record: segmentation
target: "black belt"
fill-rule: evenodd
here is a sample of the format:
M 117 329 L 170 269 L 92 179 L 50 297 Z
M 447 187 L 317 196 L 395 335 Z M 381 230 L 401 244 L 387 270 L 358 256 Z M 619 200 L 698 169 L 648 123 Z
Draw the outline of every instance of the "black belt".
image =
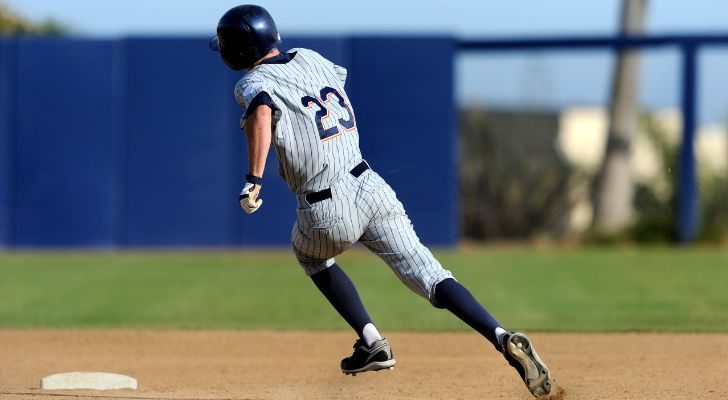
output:
M 331 188 L 328 188 L 323 190 L 306 194 L 305 199 L 310 204 L 314 204 L 321 201 L 332 198 Z M 371 167 L 364 161 L 362 161 L 351 170 L 350 174 L 357 178 L 367 170 Z

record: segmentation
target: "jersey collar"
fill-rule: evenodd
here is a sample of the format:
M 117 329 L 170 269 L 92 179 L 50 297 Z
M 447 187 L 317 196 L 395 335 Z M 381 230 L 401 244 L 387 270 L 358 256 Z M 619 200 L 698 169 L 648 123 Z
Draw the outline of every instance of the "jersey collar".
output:
M 283 52 L 275 56 L 264 60 L 259 63 L 259 65 L 262 64 L 284 64 L 289 62 L 295 57 L 296 53 L 297 52 L 289 53 Z

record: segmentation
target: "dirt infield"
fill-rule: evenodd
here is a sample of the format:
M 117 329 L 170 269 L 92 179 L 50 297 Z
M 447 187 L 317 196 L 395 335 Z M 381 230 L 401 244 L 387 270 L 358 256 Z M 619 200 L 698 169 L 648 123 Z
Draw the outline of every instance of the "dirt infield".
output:
M 499 354 L 473 333 L 417 333 L 387 332 L 399 364 L 394 370 L 345 377 L 338 368 L 339 359 L 349 352 L 354 337 L 347 332 L 254 332 L 144 331 L 0 330 L 0 399 L 124 398 L 132 399 L 532 399 Z M 532 339 L 552 369 L 560 392 L 551 398 L 577 399 L 728 399 L 728 334 L 531 334 Z M 127 374 L 138 378 L 138 391 L 83 392 L 39 390 L 39 378 L 50 374 L 68 371 L 101 371 Z

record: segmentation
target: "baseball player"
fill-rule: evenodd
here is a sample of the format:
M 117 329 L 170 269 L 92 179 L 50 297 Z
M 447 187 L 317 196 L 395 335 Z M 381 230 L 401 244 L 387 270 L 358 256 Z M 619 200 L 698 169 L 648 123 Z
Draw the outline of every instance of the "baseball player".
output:
M 249 162 L 245 185 L 239 196 L 240 204 L 247 214 L 255 212 L 264 203 L 260 197 L 266 160 L 271 144 L 275 150 L 279 161 L 279 172 L 297 199 L 297 218 L 292 231 L 292 247 L 299 264 L 326 298 L 358 335 L 353 354 L 340 362 L 343 373 L 350 374 L 393 368 L 396 363 L 391 347 L 376 326 L 364 306 L 353 283 L 333 258 L 359 241 L 385 262 L 405 285 L 436 307 L 449 310 L 486 338 L 518 372 L 531 393 L 536 396 L 549 394 L 552 384 L 549 370 L 525 334 L 506 331 L 420 242 L 402 205 L 391 188 L 362 158 L 355 112 L 344 89 L 348 71 L 309 49 L 295 48 L 283 53 L 280 49 L 281 40 L 273 19 L 263 7 L 252 5 L 242 5 L 231 9 L 218 21 L 217 34 L 210 42 L 211 49 L 219 52 L 224 62 L 234 70 L 247 72 L 235 86 L 235 96 L 243 111 L 241 126 L 245 130 Z

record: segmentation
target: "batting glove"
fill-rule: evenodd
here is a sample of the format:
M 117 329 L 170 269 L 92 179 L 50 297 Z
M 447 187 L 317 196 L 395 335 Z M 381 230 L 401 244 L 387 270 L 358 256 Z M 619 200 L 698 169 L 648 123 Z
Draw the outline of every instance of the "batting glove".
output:
M 262 178 L 249 174 L 246 177 L 246 183 L 239 196 L 239 201 L 241 206 L 248 215 L 256 211 L 262 204 L 262 199 L 257 199 L 262 186 Z

